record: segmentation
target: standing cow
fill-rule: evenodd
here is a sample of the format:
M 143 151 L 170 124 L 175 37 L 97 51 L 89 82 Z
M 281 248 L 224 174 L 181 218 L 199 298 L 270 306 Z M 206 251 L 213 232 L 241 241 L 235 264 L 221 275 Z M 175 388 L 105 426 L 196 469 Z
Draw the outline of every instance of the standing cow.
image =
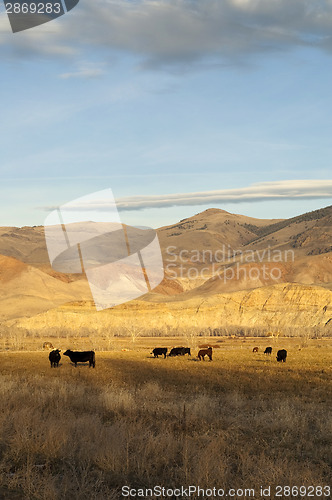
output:
M 74 363 L 76 368 L 78 362 L 89 362 L 89 369 L 91 366 L 95 369 L 95 352 L 93 351 L 83 351 L 83 352 L 67 350 L 64 354 L 64 355 L 69 357 L 72 363 Z
M 264 350 L 264 354 L 266 354 L 271 355 L 272 351 L 272 347 L 266 347 L 265 352 Z
M 277 358 L 276 358 L 278 362 L 286 362 L 287 354 L 287 350 L 283 349 L 277 352 Z
M 190 355 L 191 356 L 190 348 L 186 347 L 175 347 L 177 348 L 172 348 L 169 354 L 169 356 L 183 356 L 186 354 Z
M 153 354 L 155 358 L 158 358 L 159 355 L 164 355 L 164 360 L 166 357 L 168 349 L 166 348 L 156 348 L 150 353 Z
M 259 349 L 258 347 L 254 347 L 253 349 L 253 353 L 257 353 Z
M 198 357 L 200 361 L 202 359 L 204 362 L 204 357 L 207 355 L 211 362 L 212 360 L 212 347 L 210 347 L 206 349 L 201 349 L 198 353 Z
M 61 358 L 60 351 L 62 350 L 58 349 L 53 349 L 49 354 L 49 360 L 51 365 L 51 369 L 53 367 L 55 368 L 59 366 L 59 363 Z

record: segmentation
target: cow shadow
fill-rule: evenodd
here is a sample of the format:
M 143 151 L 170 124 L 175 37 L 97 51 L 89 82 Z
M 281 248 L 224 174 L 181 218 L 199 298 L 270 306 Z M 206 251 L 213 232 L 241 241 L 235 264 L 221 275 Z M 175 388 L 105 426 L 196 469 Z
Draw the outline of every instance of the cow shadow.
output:
M 89 362 L 79 362 L 76 367 L 75 364 L 72 362 L 70 362 L 69 365 L 74 366 L 72 367 L 77 368 L 85 366 L 89 367 Z

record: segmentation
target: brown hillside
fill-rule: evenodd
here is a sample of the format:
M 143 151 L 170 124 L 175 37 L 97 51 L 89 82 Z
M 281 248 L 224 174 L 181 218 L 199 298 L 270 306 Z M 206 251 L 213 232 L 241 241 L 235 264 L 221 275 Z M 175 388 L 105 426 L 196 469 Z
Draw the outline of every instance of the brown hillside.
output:
M 257 219 L 235 214 L 231 214 L 223 210 L 213 209 L 208 209 L 192 217 L 185 219 L 174 225 L 162 227 L 158 231 L 158 236 L 163 253 L 165 262 L 173 262 L 174 257 L 167 252 L 167 247 L 177 247 L 169 250 L 172 254 L 179 255 L 180 251 L 184 249 L 189 251 L 195 250 L 201 253 L 205 250 L 210 250 L 214 253 L 218 250 L 224 250 L 228 251 L 229 248 L 236 250 L 255 238 L 255 234 L 249 227 L 264 227 L 280 221 L 264 219 Z
M 256 288 L 283 282 L 289 282 L 329 286 L 332 282 L 331 254 L 332 246 L 332 207 L 322 209 L 287 220 L 274 221 L 255 219 L 229 213 L 222 210 L 211 209 L 184 220 L 178 224 L 161 228 L 158 232 L 164 258 L 164 263 L 169 276 L 178 278 L 185 291 L 197 288 L 197 293 L 219 293 Z M 229 276 L 238 264 L 242 270 L 236 273 L 233 279 L 226 279 L 225 268 Z M 327 255 L 326 259 L 318 257 L 321 255 Z M 277 263 L 278 255 L 282 255 Z M 275 268 L 278 272 L 273 274 Z M 313 255 L 319 258 L 313 259 Z
M 297 283 L 307 285 L 318 285 L 328 288 L 332 285 L 332 233 L 331 229 L 332 206 L 287 220 L 273 220 L 257 219 L 231 213 L 217 209 L 210 209 L 183 220 L 178 223 L 157 229 L 165 265 L 165 279 L 152 293 L 144 297 L 142 302 L 183 301 L 232 292 L 252 290 L 284 283 Z M 57 272 L 50 267 L 45 242 L 43 227 L 1 227 L 0 233 L 0 280 L 3 286 L 0 295 L 2 303 L 2 318 L 30 315 L 75 299 L 91 300 L 88 284 L 80 274 L 75 275 Z M 268 250 L 281 252 L 292 251 L 292 258 L 276 262 L 263 253 Z M 225 279 L 225 273 L 239 265 L 243 271 L 231 279 Z M 253 262 L 240 259 L 247 253 L 257 252 Z M 280 276 L 268 275 L 275 269 L 280 270 Z M 262 273 L 264 265 L 267 274 Z
M 0 282 L 4 287 L 4 284 L 10 281 L 15 278 L 19 277 L 28 267 L 22 262 L 14 258 L 0 255 Z
M 26 317 L 32 316 L 46 310 L 56 307 L 61 304 L 80 299 L 81 297 L 91 298 L 88 283 L 84 279 L 75 283 L 65 283 L 48 275 L 37 269 L 12 258 L 4 256 L 0 256 L 0 321 L 6 320 L 11 318 Z
M 225 266 L 227 268 L 206 281 L 192 292 L 187 292 L 191 295 L 200 295 L 231 292 L 239 290 L 247 290 L 272 285 L 279 283 L 295 283 L 313 285 L 320 285 L 328 288 L 332 287 L 332 252 L 323 255 L 303 257 L 295 260 L 294 262 L 276 263 L 272 262 L 258 263 L 251 263 L 241 264 L 238 268 L 236 264 Z

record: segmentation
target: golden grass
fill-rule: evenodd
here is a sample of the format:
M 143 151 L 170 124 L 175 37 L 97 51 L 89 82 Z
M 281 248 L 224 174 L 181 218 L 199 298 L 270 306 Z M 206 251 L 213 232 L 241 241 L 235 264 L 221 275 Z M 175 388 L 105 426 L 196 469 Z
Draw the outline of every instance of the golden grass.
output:
M 47 351 L 0 352 L 0 428 L 1 450 L 0 473 L 0 498 L 49 499 L 121 499 L 121 485 L 137 487 L 160 485 L 168 487 L 195 484 L 202 487 L 251 488 L 259 489 L 260 485 L 311 485 L 328 484 L 330 477 L 332 423 L 331 418 L 331 382 L 332 340 L 309 341 L 309 346 L 299 351 L 296 339 L 279 339 L 276 346 L 268 339 L 227 340 L 220 343 L 220 349 L 215 349 L 213 362 L 199 362 L 193 357 L 153 359 L 150 354 L 152 346 L 185 345 L 185 339 L 144 339 L 132 342 L 128 339 L 113 340 L 111 351 L 96 352 L 96 369 L 84 365 L 74 368 L 66 357 L 62 357 L 59 369 L 50 369 Z M 289 350 L 286 364 L 275 362 L 275 350 L 284 347 Z M 274 351 L 271 357 L 264 356 L 261 349 L 268 345 L 273 345 Z M 69 347 L 67 339 L 57 339 L 57 347 Z M 91 348 L 91 339 L 81 340 L 82 348 Z M 258 355 L 251 352 L 254 345 L 261 347 Z M 78 347 L 78 338 L 71 343 Z M 223 339 L 213 338 L 213 344 Z M 209 342 L 200 338 L 197 343 Z M 35 340 L 35 348 L 41 344 Z M 193 354 L 197 354 L 195 344 Z

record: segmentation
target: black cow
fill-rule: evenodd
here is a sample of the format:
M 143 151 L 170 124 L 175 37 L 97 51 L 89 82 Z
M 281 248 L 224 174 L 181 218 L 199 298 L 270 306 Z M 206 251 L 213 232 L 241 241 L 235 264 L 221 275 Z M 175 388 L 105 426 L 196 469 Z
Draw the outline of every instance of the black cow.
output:
M 51 365 L 51 369 L 53 367 L 58 367 L 61 358 L 60 351 L 62 350 L 58 349 L 53 349 L 49 354 L 49 360 Z
M 91 366 L 95 369 L 95 352 L 93 351 L 83 351 L 83 352 L 67 350 L 67 351 L 63 353 L 64 355 L 69 357 L 72 363 L 73 362 L 74 363 L 76 368 L 78 362 L 89 362 L 89 369 Z
M 166 358 L 167 350 L 169 349 L 165 348 L 156 348 L 150 353 L 153 354 L 155 358 L 158 358 L 159 355 L 164 355 L 164 358 Z
M 271 355 L 272 351 L 272 347 L 266 347 L 265 352 L 264 350 L 264 354 L 266 354 Z
M 169 354 L 169 356 L 179 356 L 179 355 L 183 356 L 186 354 L 191 355 L 190 350 L 190 348 L 182 347 L 175 347 L 177 348 L 172 348 Z
M 278 362 L 286 362 L 287 355 L 287 351 L 284 349 L 277 351 L 277 358 L 276 358 Z

